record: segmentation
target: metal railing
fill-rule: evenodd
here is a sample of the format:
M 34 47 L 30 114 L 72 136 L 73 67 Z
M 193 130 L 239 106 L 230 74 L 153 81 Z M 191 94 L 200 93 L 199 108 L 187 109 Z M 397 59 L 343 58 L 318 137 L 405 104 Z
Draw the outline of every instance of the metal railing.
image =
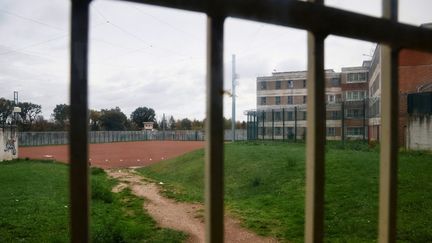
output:
M 324 6 L 323 0 L 311 0 L 307 2 L 291 0 L 229 0 L 129 0 L 135 2 L 198 12 L 207 13 L 207 94 L 206 147 L 205 200 L 206 242 L 223 242 L 224 237 L 223 176 L 223 98 L 223 43 L 224 21 L 226 17 L 234 17 L 308 30 L 308 36 L 307 123 L 306 174 L 305 242 L 322 242 L 324 233 L 324 156 L 325 124 L 321 118 L 325 115 L 324 96 L 324 39 L 331 34 L 375 42 L 381 44 L 382 82 L 382 129 L 380 167 L 379 242 L 396 242 L 397 155 L 398 119 L 398 89 L 397 60 L 399 48 L 408 48 L 424 51 L 432 52 L 432 30 L 397 23 L 397 0 L 383 0 L 383 18 L 377 18 Z M 89 0 L 72 0 L 71 29 L 71 77 L 70 102 L 71 106 L 70 153 L 71 238 L 72 242 L 89 242 L 89 226 L 88 222 L 89 208 L 87 113 L 88 107 L 88 48 Z

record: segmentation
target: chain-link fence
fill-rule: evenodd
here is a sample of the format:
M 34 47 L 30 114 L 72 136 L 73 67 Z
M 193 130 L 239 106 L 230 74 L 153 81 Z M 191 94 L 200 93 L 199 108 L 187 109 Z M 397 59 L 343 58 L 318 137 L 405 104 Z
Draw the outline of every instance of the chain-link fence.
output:
M 204 131 L 192 130 L 176 130 L 172 131 L 93 131 L 89 132 L 89 143 L 102 143 L 121 142 L 138 141 L 157 140 L 162 141 L 166 140 L 177 141 L 201 141 L 205 140 L 205 135 Z M 18 137 L 19 145 L 23 146 L 61 145 L 68 144 L 69 137 L 68 132 L 62 131 L 60 132 L 19 132 Z M 235 133 L 236 140 L 246 140 L 247 134 L 245 129 L 237 129 Z M 225 130 L 225 135 L 224 133 L 225 140 L 232 140 L 232 130 Z
M 253 110 L 246 112 L 247 120 L 247 139 L 250 140 L 305 140 L 307 131 L 307 107 L 305 103 L 304 105 L 294 105 L 283 108 L 273 108 Z M 352 101 L 334 102 L 326 104 L 326 116 L 319 119 L 326 119 L 326 138 L 329 140 L 357 140 L 361 139 L 366 140 L 369 138 L 369 119 L 373 119 L 378 125 L 380 122 L 380 102 L 379 98 L 367 99 Z

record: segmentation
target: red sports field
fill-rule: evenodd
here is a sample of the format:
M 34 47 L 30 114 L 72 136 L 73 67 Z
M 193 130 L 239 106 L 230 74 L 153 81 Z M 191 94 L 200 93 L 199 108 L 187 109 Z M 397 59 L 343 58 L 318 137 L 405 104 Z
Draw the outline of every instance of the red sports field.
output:
M 94 166 L 104 168 L 116 168 L 136 166 L 144 166 L 175 157 L 197 149 L 204 148 L 204 141 L 145 141 L 143 142 L 127 142 L 96 144 L 90 144 L 90 152 L 89 157 L 91 165 Z M 63 162 L 69 162 L 68 153 L 68 146 L 64 145 L 59 146 L 19 147 L 19 158 L 44 159 L 51 159 Z

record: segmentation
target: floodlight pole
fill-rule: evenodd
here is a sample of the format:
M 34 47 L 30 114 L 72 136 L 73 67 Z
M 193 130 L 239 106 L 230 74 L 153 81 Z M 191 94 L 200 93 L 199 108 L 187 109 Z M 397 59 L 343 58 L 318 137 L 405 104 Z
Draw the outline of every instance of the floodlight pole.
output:
M 236 118 L 235 120 L 236 112 L 236 92 L 235 88 L 236 84 L 236 80 L 235 61 L 235 54 L 233 54 L 232 57 L 232 142 L 236 141 L 235 140 L 235 132 Z

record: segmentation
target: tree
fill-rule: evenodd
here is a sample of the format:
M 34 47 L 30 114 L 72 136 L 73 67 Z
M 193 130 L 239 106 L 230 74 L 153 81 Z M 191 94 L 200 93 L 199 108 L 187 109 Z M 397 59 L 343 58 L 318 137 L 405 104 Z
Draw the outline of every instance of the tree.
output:
M 183 130 L 191 130 L 192 128 L 192 124 L 191 120 L 187 119 L 189 118 L 185 118 L 183 119 L 179 122 L 180 124 L 180 129 Z
M 29 102 L 22 102 L 24 103 L 19 103 L 18 105 L 21 109 L 21 113 L 18 113 L 21 120 L 22 121 L 21 126 L 22 130 L 26 131 L 31 130 L 32 125 L 33 123 L 41 112 L 41 105 L 34 104 Z
M 69 124 L 70 116 L 70 106 L 66 104 L 58 104 L 54 109 L 52 115 L 56 123 L 59 124 L 62 129 L 65 129 L 68 124 Z
M 151 108 L 143 107 L 139 107 L 136 109 L 131 114 L 131 120 L 138 128 L 142 129 L 144 124 L 142 123 L 147 122 L 155 122 L 156 124 L 155 111 Z
M 201 121 L 194 119 L 192 122 L 192 130 L 203 130 L 204 126 L 204 125 L 203 121 Z
M 176 122 L 174 118 L 172 117 L 174 116 L 170 116 L 170 118 L 168 122 L 168 125 L 169 129 L 174 130 L 176 129 Z
M 5 125 L 7 121 L 7 119 L 11 116 L 13 109 L 13 102 L 4 98 L 0 98 L 0 125 Z
M 102 114 L 101 111 L 94 110 L 90 110 L 89 113 L 90 130 L 93 131 L 97 131 L 101 130 L 101 123 L 100 119 Z
M 117 108 L 109 109 L 103 109 L 101 110 L 100 123 L 101 127 L 106 130 L 113 131 L 121 131 L 126 130 L 127 117 L 126 116 L 120 109 L 119 107 L 115 107 Z
M 161 120 L 160 120 L 158 125 L 159 125 L 161 130 L 164 130 L 165 128 L 165 130 L 169 128 L 168 126 L 168 122 L 165 117 L 165 116 L 164 114 Z

